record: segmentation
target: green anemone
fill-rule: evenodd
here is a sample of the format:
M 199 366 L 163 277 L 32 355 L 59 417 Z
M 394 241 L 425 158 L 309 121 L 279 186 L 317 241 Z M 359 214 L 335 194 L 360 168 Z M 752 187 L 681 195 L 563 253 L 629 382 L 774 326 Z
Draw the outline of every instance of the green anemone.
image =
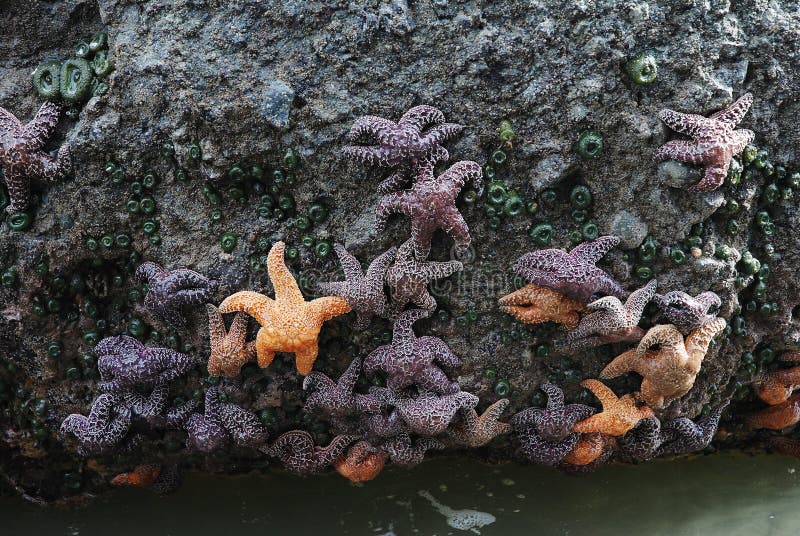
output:
M 37 67 L 33 74 L 32 83 L 34 87 L 41 97 L 50 100 L 58 99 L 61 95 L 60 84 L 60 75 L 61 65 L 57 62 L 47 62 Z
M 88 99 L 91 93 L 92 79 L 92 68 L 87 60 L 80 58 L 70 58 L 62 63 L 60 73 L 60 92 L 64 101 L 71 103 L 75 103 L 82 102 Z

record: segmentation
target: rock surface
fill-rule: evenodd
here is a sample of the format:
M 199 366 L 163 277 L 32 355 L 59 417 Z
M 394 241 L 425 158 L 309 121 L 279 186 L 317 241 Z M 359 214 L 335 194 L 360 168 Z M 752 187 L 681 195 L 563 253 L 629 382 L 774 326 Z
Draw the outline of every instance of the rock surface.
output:
M 91 98 L 75 120 L 63 119 L 54 142 L 71 144 L 76 164 L 74 178 L 35 188 L 32 228 L 19 233 L 0 222 L 0 272 L 14 266 L 17 282 L 0 288 L 0 469 L 25 488 L 52 499 L 75 492 L 65 481 L 93 490 L 143 457 L 184 461 L 210 470 L 231 471 L 262 465 L 259 456 L 229 466 L 222 454 L 211 460 L 181 455 L 179 435 L 170 433 L 93 471 L 63 447 L 54 433 L 66 413 L 86 411 L 92 396 L 91 336 L 123 333 L 141 317 L 162 343 L 173 334 L 149 316 L 130 291 L 140 289 L 129 273 L 131 251 L 167 267 L 188 267 L 221 281 L 216 301 L 239 289 L 270 290 L 263 267 L 248 268 L 261 236 L 295 245 L 301 254 L 291 267 L 308 281 L 332 280 L 339 268 L 334 255 L 321 258 L 299 242 L 304 232 L 291 225 L 297 218 L 259 217 L 257 207 L 288 147 L 300 157 L 295 183 L 278 189 L 294 198 L 295 215 L 322 201 L 331 215 L 308 234 L 344 244 L 364 262 L 407 239 L 408 223 L 398 217 L 383 236 L 373 233 L 376 186 L 385 175 L 350 164 L 338 154 L 354 118 L 367 113 L 395 119 L 414 104 L 433 104 L 467 129 L 449 148 L 452 161 L 469 159 L 485 163 L 499 146 L 497 125 L 509 119 L 517 136 L 496 176 L 524 198 L 539 201 L 538 213 L 506 218 L 493 230 L 481 199 L 472 208 L 459 201 L 474 240 L 463 272 L 436 286 L 437 302 L 449 314 L 419 323 L 418 332 L 442 337 L 462 360 L 460 387 L 481 397 L 480 409 L 496 400 L 493 376 L 511 384 L 512 412 L 528 405 L 542 380 L 562 384 L 569 400 L 592 401 L 577 382 L 595 376 L 613 355 L 605 351 L 567 359 L 545 349 L 559 332 L 545 327 L 524 328 L 496 308 L 496 299 L 514 289 L 510 265 L 523 252 L 536 249 L 527 231 L 538 222 L 553 224 L 553 246 L 571 248 L 569 191 L 576 183 L 589 186 L 595 199 L 589 215 L 603 234 L 625 226 L 624 251 L 614 250 L 602 264 L 629 290 L 640 287 L 636 249 L 648 235 L 659 245 L 651 267 L 662 290 L 715 291 L 722 299 L 721 315 L 730 320 L 744 306 L 747 334 L 732 335 L 710 351 L 693 390 L 669 408 L 670 415 L 695 417 L 705 406 L 736 390 L 737 398 L 720 438 L 739 443 L 753 439 L 738 426 L 738 418 L 757 406 L 748 396 L 754 373 L 740 366 L 743 353 L 800 346 L 800 327 L 793 313 L 800 300 L 795 274 L 799 271 L 796 200 L 778 200 L 769 208 L 776 228 L 772 258 L 763 253 L 768 240 L 753 223 L 765 185 L 775 180 L 764 172 L 706 195 L 674 187 L 687 179 L 674 169 L 660 172 L 651 157 L 655 148 L 675 136 L 656 117 L 662 107 L 707 115 L 750 90 L 756 101 L 741 126 L 756 131 L 756 145 L 769 151 L 769 161 L 794 172 L 800 143 L 795 133 L 798 112 L 799 16 L 795 2 L 560 2 L 552 0 L 492 2 L 442 0 L 231 2 L 217 0 L 10 2 L 0 8 L 0 105 L 27 121 L 42 102 L 30 84 L 31 71 L 45 60 L 69 57 L 76 43 L 105 28 L 115 66 L 106 95 Z M 267 415 L 272 437 L 303 420 L 301 382 L 286 357 L 265 370 L 249 369 L 243 379 L 222 382 L 221 389 L 235 402 Z M 351 332 L 352 317 L 326 323 L 317 368 L 336 378 L 354 356 L 365 356 L 390 327 L 376 320 L 367 332 Z M 745 310 L 751 291 L 736 288 L 738 256 L 748 249 L 771 269 L 765 302 L 776 302 L 777 311 L 767 316 Z M 125 210 L 135 182 L 152 170 L 160 180 L 152 190 L 160 244 L 142 232 L 144 217 Z M 625 62 L 641 51 L 651 51 L 658 61 L 658 78 L 651 85 L 634 85 L 624 71 Z M 198 310 L 192 329 L 176 334 L 201 359 L 209 353 L 203 309 Z M 589 129 L 602 133 L 606 149 L 598 159 L 583 159 L 572 149 L 579 132 Z M 260 164 L 269 179 L 236 184 L 227 176 L 230 167 Z M 86 239 L 129 232 L 133 247 L 86 249 Z M 200 396 L 205 375 L 199 368 L 173 396 Z M 701 258 L 690 256 L 687 242 L 692 226 L 703 223 Z M 437 234 L 432 257 L 449 259 L 451 240 Z M 124 168 L 124 181 L 115 184 L 103 169 L 109 160 Z M 38 316 L 34 310 L 55 297 L 63 310 Z M 237 246 L 227 254 L 219 243 L 226 231 L 238 235 Z M 621 392 L 635 390 L 639 377 L 610 383 Z M 493 456 L 507 457 L 509 443 L 497 440 L 490 449 Z M 670 247 L 681 247 L 687 254 L 683 265 L 669 259 Z M 196 142 L 202 150 L 201 163 L 193 163 L 189 149 Z M 207 182 L 221 197 L 213 206 L 203 188 Z M 545 187 L 558 192 L 553 204 L 539 198 Z M 713 256 L 721 244 L 732 248 L 728 260 Z M 174 144 L 174 160 L 161 155 L 165 141 Z M 477 318 L 464 327 L 455 319 L 477 311 Z M 723 204 L 736 198 L 740 210 L 733 216 Z M 324 426 L 306 419 L 304 423 L 324 437 Z M 59 294 L 54 277 L 61 275 L 68 289 Z M 728 232 L 730 218 L 739 222 L 738 235 Z M 43 277 L 35 269 L 44 260 L 50 267 Z M 178 181 L 178 168 L 187 169 L 188 181 Z M 95 318 L 86 313 L 88 301 L 99 311 Z

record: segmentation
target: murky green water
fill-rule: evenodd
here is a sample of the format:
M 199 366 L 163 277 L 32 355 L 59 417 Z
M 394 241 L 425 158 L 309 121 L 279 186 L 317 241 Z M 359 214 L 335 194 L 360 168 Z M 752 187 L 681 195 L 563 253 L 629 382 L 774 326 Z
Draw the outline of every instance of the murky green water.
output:
M 221 536 L 299 534 L 407 535 L 472 534 L 447 524 L 472 526 L 484 536 L 501 535 L 716 535 L 797 535 L 800 529 L 800 460 L 784 457 L 723 454 L 676 462 L 653 462 L 637 467 L 609 467 L 588 477 L 573 477 L 545 468 L 510 465 L 491 467 L 460 460 L 442 460 L 425 463 L 411 472 L 387 470 L 375 481 L 364 485 L 352 485 L 337 475 L 307 480 L 278 475 L 223 478 L 189 475 L 178 493 L 162 498 L 139 489 L 124 489 L 79 511 L 40 510 L 10 499 L 0 500 L 1 535 L 123 535 Z

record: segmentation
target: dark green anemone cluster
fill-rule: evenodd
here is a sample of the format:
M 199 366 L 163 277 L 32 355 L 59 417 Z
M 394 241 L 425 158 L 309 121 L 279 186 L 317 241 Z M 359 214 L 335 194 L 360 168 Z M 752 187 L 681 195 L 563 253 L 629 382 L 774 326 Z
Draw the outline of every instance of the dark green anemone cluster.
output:
M 34 89 L 45 99 L 65 102 L 73 106 L 67 110 L 68 116 L 77 117 L 81 105 L 92 96 L 104 95 L 108 90 L 106 79 L 114 68 L 108 49 L 108 36 L 106 32 L 99 32 L 88 42 L 80 42 L 75 49 L 73 56 L 62 61 L 48 61 L 39 65 L 33 73 L 32 82 Z

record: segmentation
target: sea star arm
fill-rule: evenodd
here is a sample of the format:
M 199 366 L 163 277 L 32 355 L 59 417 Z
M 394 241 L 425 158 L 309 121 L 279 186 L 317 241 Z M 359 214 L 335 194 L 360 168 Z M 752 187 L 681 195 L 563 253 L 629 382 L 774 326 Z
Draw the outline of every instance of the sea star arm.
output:
M 471 243 L 471 237 L 469 233 L 469 229 L 463 217 L 456 206 L 448 206 L 445 210 L 441 223 L 442 229 L 454 239 L 457 251 L 462 253 L 468 249 Z
M 722 318 L 718 317 L 707 324 L 698 328 L 689 334 L 686 338 L 686 350 L 690 357 L 695 358 L 703 358 L 708 350 L 711 340 L 725 328 L 727 322 Z
M 752 93 L 746 93 L 728 107 L 713 114 L 708 118 L 722 122 L 729 128 L 733 128 L 740 122 L 751 106 L 753 102 L 753 97 Z
M 665 109 L 659 112 L 658 116 L 668 127 L 677 132 L 690 136 L 694 138 L 702 135 L 704 131 L 709 127 L 710 120 L 702 116 L 693 114 L 686 114 L 667 109 Z
M 307 308 L 310 314 L 320 319 L 320 323 L 350 311 L 351 309 L 346 300 L 338 296 L 324 296 L 326 297 L 317 298 L 307 303 Z
M 439 109 L 428 105 L 418 105 L 408 110 L 397 123 L 404 126 L 409 126 L 420 132 L 427 127 L 444 123 L 445 120 L 444 115 Z
M 368 268 L 366 275 L 367 282 L 375 292 L 383 292 L 384 282 L 387 269 L 393 263 L 397 256 L 397 247 L 392 247 L 374 259 Z
M 580 385 L 590 390 L 600 401 L 604 409 L 606 409 L 615 406 L 619 400 L 612 390 L 600 381 L 592 379 L 589 379 L 582 381 Z
M 342 154 L 349 158 L 363 163 L 368 165 L 384 167 L 390 167 L 398 164 L 400 159 L 399 152 L 389 147 L 383 146 L 363 146 L 355 145 L 353 146 L 347 146 L 342 149 Z
M 407 172 L 403 170 L 404 171 L 399 171 L 392 174 L 380 183 L 377 188 L 377 192 L 381 194 L 388 194 L 404 187 L 409 183 L 410 178 Z
M 580 244 L 572 249 L 568 254 L 571 259 L 582 263 L 595 264 L 620 242 L 620 238 L 612 235 L 598 237 L 598 238 L 590 242 Z
M 28 207 L 30 195 L 30 179 L 27 174 L 22 174 L 10 169 L 5 172 L 4 178 L 9 190 L 10 203 L 5 212 L 11 213 L 24 212 Z
M 16 137 L 20 135 L 23 129 L 22 123 L 10 112 L 0 106 L 0 131 L 3 135 L 10 134 Z
M 727 175 L 730 162 L 726 161 L 723 165 L 707 165 L 704 172 L 703 178 L 698 182 L 688 187 L 688 191 L 703 192 L 707 192 L 712 191 L 722 185 Z
M 347 250 L 342 244 L 335 244 L 334 247 L 336 253 L 339 259 L 346 279 L 348 280 L 357 280 L 363 277 L 361 265 L 357 259 L 351 254 Z
M 386 222 L 391 214 L 399 212 L 409 217 L 413 217 L 414 208 L 414 198 L 415 194 L 413 190 L 406 190 L 399 192 L 394 192 L 383 196 L 376 206 L 376 230 L 381 233 L 385 228 Z
M 659 161 L 672 159 L 685 163 L 696 165 L 701 165 L 706 161 L 707 157 L 706 153 L 700 148 L 696 142 L 684 140 L 673 140 L 662 145 L 655 151 L 654 156 L 655 160 Z
M 61 110 L 61 105 L 51 101 L 46 101 L 40 108 L 35 116 L 32 120 L 22 127 L 22 143 L 25 150 L 30 151 L 41 149 L 44 145 L 46 141 L 54 132 L 58 122 Z
M 272 247 L 268 255 L 267 264 L 268 274 L 275 290 L 275 297 L 276 301 L 285 301 L 298 304 L 304 302 L 302 294 L 296 280 L 287 267 L 284 260 L 285 242 L 277 242 Z
M 355 121 L 349 132 L 348 137 L 351 141 L 355 141 L 364 136 L 372 136 L 382 143 L 387 142 L 397 125 L 392 121 L 376 116 L 367 115 L 361 117 Z
M 382 371 L 386 371 L 388 366 L 392 361 L 394 354 L 392 346 L 387 344 L 379 347 L 374 350 L 365 358 L 363 366 L 364 371 L 367 376 L 372 376 L 377 372 Z
M 657 279 L 652 279 L 647 285 L 631 293 L 625 303 L 625 310 L 632 323 L 637 324 L 646 306 L 655 294 L 657 287 Z
M 337 385 L 340 391 L 347 393 L 352 393 L 356 385 L 360 373 L 361 367 L 360 358 L 356 357 L 351 362 L 338 380 Z
M 296 366 L 298 373 L 304 376 L 308 375 L 311 371 L 318 355 L 318 346 L 315 340 L 313 344 L 309 344 L 301 349 L 298 349 L 295 354 L 296 360 Z
M 632 371 L 644 376 L 649 374 L 648 362 L 654 358 L 653 354 L 649 352 L 643 355 L 638 355 L 636 349 L 631 349 L 614 358 L 598 375 L 602 379 L 608 379 L 617 377 Z
M 421 269 L 424 272 L 427 279 L 432 280 L 445 278 L 463 269 L 463 264 L 459 261 L 435 261 L 431 262 L 426 262 Z
M 477 191 L 481 192 L 483 187 L 482 180 L 483 174 L 481 166 L 477 163 L 473 161 L 459 161 L 452 165 L 437 178 L 439 182 L 446 185 L 452 192 L 454 198 L 460 190 L 467 182 L 471 182 Z
M 436 337 L 429 336 L 419 337 L 419 344 L 431 353 L 433 362 L 438 364 L 448 370 L 452 370 L 461 366 L 462 364 L 461 360 L 455 355 L 444 341 Z
M 269 325 L 274 307 L 274 300 L 261 294 L 251 291 L 239 291 L 228 297 L 220 304 L 218 309 L 220 313 L 228 313 L 242 311 L 252 316 L 262 325 Z

